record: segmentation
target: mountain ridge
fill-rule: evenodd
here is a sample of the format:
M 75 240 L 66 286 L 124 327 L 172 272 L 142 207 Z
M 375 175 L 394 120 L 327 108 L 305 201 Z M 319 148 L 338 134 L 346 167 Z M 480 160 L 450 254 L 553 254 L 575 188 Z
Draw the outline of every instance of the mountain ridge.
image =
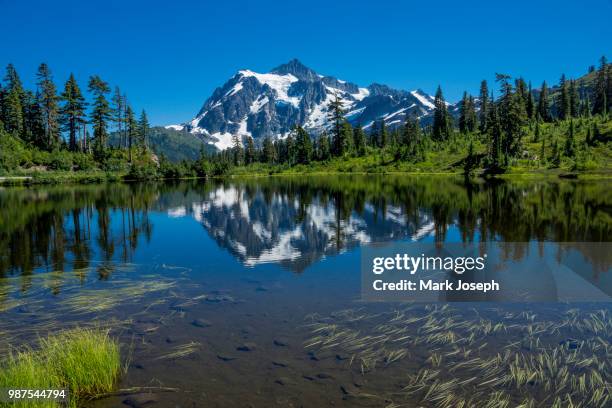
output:
M 425 121 L 429 119 L 433 111 L 434 98 L 420 89 L 410 91 L 395 89 L 383 84 L 373 83 L 365 88 L 332 76 L 319 74 L 295 58 L 264 73 L 259 73 L 246 69 L 240 70 L 220 87 L 216 88 L 193 119 L 180 125 L 167 125 L 168 129 L 183 130 L 222 150 L 232 147 L 235 135 L 241 140 L 251 136 L 258 145 L 264 138 L 283 139 L 295 125 L 301 125 L 313 135 L 321 134 L 328 127 L 327 108 L 330 102 L 337 96 L 342 102 L 346 118 L 352 125 L 361 125 L 367 130 L 375 120 L 383 120 L 391 128 L 398 126 L 409 116 L 416 116 Z

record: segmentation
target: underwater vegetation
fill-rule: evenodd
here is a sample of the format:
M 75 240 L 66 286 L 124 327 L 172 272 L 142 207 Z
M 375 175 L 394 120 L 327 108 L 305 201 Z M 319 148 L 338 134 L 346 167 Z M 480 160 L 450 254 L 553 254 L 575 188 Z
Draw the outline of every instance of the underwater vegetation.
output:
M 405 406 L 408 402 L 430 407 L 534 407 L 538 406 L 565 407 L 608 407 L 611 401 L 608 386 L 612 372 L 611 354 L 612 320 L 608 311 L 603 309 L 589 312 L 573 309 L 566 310 L 563 316 L 549 319 L 528 311 L 512 312 L 498 308 L 491 308 L 484 313 L 480 310 L 460 311 L 447 305 L 412 305 L 389 312 L 375 314 L 353 309 L 343 310 L 328 317 L 308 316 L 312 337 L 305 342 L 305 349 L 318 353 L 331 353 L 342 357 L 350 368 L 365 376 L 377 369 L 384 370 L 392 366 L 407 367 L 400 390 L 383 395 L 363 389 L 353 396 L 392 401 L 391 407 Z

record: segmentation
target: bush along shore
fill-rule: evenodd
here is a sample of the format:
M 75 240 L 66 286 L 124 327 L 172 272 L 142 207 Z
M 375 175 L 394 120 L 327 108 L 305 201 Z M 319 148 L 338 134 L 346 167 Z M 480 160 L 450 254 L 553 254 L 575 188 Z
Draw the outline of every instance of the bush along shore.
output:
M 82 329 L 78 328 L 63 331 L 40 339 L 37 347 L 20 349 L 12 352 L 0 362 L 0 388 L 45 390 L 52 389 L 68 389 L 70 407 L 82 406 L 83 401 L 104 397 L 113 391 L 124 368 L 121 363 L 119 343 L 110 337 L 108 330 L 100 329 Z M 36 402 L 24 400 L 12 403 L 10 407 L 54 407 L 64 406 L 62 402 L 49 400 Z
M 85 182 L 222 176 L 227 175 L 263 175 L 291 173 L 384 173 L 395 172 L 418 173 L 462 173 L 468 175 L 497 176 L 504 174 L 531 174 L 576 177 L 580 174 L 609 175 L 612 171 L 612 122 L 608 114 L 612 106 L 612 65 L 602 56 L 599 68 L 592 67 L 586 75 L 576 79 L 569 79 L 562 75 L 558 84 L 550 88 L 545 82 L 536 90 L 522 78 L 513 79 L 503 74 L 496 74 L 496 87 L 499 96 L 495 99 L 487 81 L 482 81 L 478 97 L 465 93 L 456 111 L 450 112 L 440 86 L 435 95 L 433 115 L 423 124 L 418 113 L 390 129 L 383 118 L 363 126 L 349 123 L 338 96 L 327 105 L 327 124 L 323 133 L 311 133 L 297 124 L 284 138 L 266 138 L 257 142 L 250 136 L 234 135 L 233 146 L 221 152 L 208 153 L 203 145 L 195 159 L 172 162 L 150 146 L 151 130 L 145 110 L 137 119 L 125 95 L 116 87 L 109 100 L 111 87 L 97 75 L 89 77 L 88 90 L 93 99 L 87 104 L 74 77 L 67 79 L 62 93 L 58 94 L 48 65 L 41 64 L 37 73 L 37 93 L 25 89 L 14 67 L 9 64 L 0 92 L 0 182 Z M 185 132 L 183 138 L 198 137 Z

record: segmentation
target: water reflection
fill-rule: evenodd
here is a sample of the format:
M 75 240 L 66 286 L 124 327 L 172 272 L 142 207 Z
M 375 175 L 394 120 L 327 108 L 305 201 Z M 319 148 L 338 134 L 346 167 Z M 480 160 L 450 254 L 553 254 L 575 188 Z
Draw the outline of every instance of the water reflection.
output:
M 167 217 L 191 217 L 201 224 L 218 245 L 249 267 L 272 261 L 299 273 L 323 257 L 360 245 L 383 241 L 418 240 L 469 242 L 491 241 L 524 242 L 532 241 L 605 242 L 612 240 L 612 193 L 606 182 L 558 181 L 526 181 L 466 184 L 463 180 L 449 177 L 392 177 L 339 176 L 303 178 L 274 178 L 166 184 L 117 184 L 86 186 L 52 186 L 31 188 L 7 188 L 0 191 L 0 276 L 32 273 L 38 270 L 64 270 L 86 268 L 94 259 L 100 279 L 109 275 L 113 261 L 130 262 L 140 242 L 150 240 L 155 231 L 151 213 L 163 213 Z M 585 248 L 584 255 L 589 256 L 600 272 L 606 271 L 611 262 L 610 254 L 591 254 Z M 182 234 L 178 223 L 175 234 Z

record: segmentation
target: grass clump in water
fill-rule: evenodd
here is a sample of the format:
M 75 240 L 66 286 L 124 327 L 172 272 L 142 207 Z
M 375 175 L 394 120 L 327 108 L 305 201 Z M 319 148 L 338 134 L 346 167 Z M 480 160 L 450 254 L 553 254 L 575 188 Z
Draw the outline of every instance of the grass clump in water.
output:
M 39 348 L 19 351 L 8 356 L 0 365 L 0 388 L 41 389 L 57 388 L 70 389 L 70 406 L 75 407 L 84 400 L 93 398 L 112 391 L 118 379 L 122 369 L 120 355 L 119 344 L 109 336 L 108 330 L 76 328 L 52 335 L 39 341 Z M 53 407 L 55 403 L 50 402 L 46 405 L 39 402 L 24 403 L 10 406 L 34 406 Z

